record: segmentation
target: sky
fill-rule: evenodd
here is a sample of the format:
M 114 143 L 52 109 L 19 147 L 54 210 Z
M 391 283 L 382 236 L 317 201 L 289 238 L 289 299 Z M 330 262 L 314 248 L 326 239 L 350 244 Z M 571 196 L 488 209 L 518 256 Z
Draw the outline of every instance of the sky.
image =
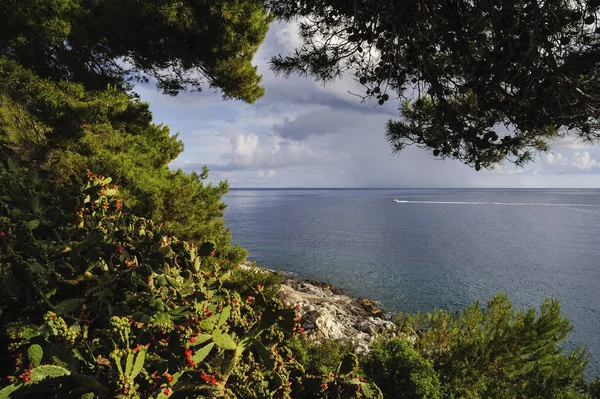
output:
M 295 25 L 279 23 L 273 25 L 253 61 L 262 75 L 266 95 L 253 104 L 223 99 L 221 94 L 208 89 L 199 93 L 182 93 L 175 97 L 163 95 L 151 85 L 137 86 L 136 90 L 151 106 L 155 122 L 167 125 L 185 143 L 185 151 L 169 166 L 187 171 L 200 170 L 204 164 L 210 168 L 209 179 L 213 181 L 228 180 L 231 188 L 276 187 L 353 187 L 376 188 L 392 187 L 519 188 L 600 187 L 600 147 L 584 145 L 571 138 L 564 138 L 553 144 L 551 153 L 541 155 L 533 162 L 521 169 L 508 162 L 490 171 L 477 171 L 456 161 L 436 159 L 427 151 L 411 147 L 394 156 L 385 137 L 385 124 L 390 119 L 397 119 L 399 102 L 390 100 L 383 107 L 371 102 L 362 103 L 353 93 L 362 93 L 363 89 L 349 76 L 326 86 L 304 78 L 284 78 L 275 76 L 269 69 L 268 62 L 272 56 L 289 52 L 300 43 Z

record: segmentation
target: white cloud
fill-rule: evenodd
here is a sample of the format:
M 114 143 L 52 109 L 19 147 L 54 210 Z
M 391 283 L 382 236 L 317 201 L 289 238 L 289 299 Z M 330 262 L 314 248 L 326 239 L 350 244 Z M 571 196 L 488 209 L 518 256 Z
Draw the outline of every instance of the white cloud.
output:
M 548 167 L 543 169 L 544 172 L 551 174 L 565 174 L 588 173 L 592 173 L 596 171 L 600 172 L 600 166 L 594 157 L 590 153 L 590 151 L 564 151 L 562 152 L 550 153 L 545 155 L 545 161 Z
M 231 139 L 231 152 L 222 156 L 230 161 L 223 167 L 227 169 L 258 169 L 287 167 L 294 165 L 326 163 L 332 162 L 340 156 L 332 151 L 320 149 L 314 149 L 306 142 L 301 142 L 283 138 L 276 134 L 264 135 L 260 137 L 252 133 L 237 133 Z M 273 172 L 270 177 L 274 176 Z
M 573 154 L 573 160 L 572 164 L 577 168 L 584 170 L 594 168 L 598 166 L 597 160 L 591 158 L 589 151 L 584 151 L 582 152 L 578 151 Z
M 569 160 L 560 153 L 549 153 L 545 155 L 546 161 L 549 165 L 561 165 L 563 166 L 568 164 Z

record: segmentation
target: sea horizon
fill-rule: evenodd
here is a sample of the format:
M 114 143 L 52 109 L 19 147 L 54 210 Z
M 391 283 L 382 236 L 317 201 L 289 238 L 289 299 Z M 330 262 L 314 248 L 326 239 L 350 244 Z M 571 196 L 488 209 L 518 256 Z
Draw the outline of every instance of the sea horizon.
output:
M 229 187 L 229 190 L 407 190 L 411 189 L 420 190 L 434 190 L 438 189 L 449 190 L 596 190 L 600 191 L 600 187 Z

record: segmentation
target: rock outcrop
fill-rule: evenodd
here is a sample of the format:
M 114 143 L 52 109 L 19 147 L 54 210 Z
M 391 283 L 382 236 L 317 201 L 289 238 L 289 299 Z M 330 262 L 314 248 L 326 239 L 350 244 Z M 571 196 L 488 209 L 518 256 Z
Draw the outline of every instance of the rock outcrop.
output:
M 279 294 L 281 301 L 288 306 L 297 306 L 302 319 L 301 325 L 309 339 L 317 341 L 328 339 L 339 341 L 352 341 L 356 346 L 356 353 L 362 353 L 368 351 L 369 346 L 378 332 L 385 330 L 395 330 L 396 326 L 386 315 L 381 304 L 364 298 L 354 298 L 350 297 L 340 290 L 323 283 L 286 277 L 282 285 Z
M 361 297 L 357 298 L 349 297 L 344 290 L 319 281 L 301 279 L 285 276 L 279 292 L 279 298 L 286 306 L 297 307 L 299 314 L 302 318 L 301 325 L 307 338 L 314 341 L 321 341 L 329 339 L 337 341 L 353 342 L 356 346 L 356 354 L 368 352 L 370 345 L 378 333 L 387 330 L 397 331 L 396 325 L 391 321 L 391 314 L 384 313 L 383 304 Z M 271 273 L 276 271 L 256 267 L 256 272 Z M 252 263 L 248 262 L 240 267 L 248 270 L 252 269 Z
M 386 330 L 396 330 L 395 324 L 390 321 L 390 316 L 384 312 L 383 307 L 380 303 L 364 298 L 353 298 L 347 295 L 345 291 L 322 282 L 310 280 L 304 280 L 286 276 L 279 291 L 279 299 L 288 306 L 297 307 L 302 320 L 301 324 L 305 334 L 310 340 L 319 341 L 330 339 L 338 341 L 352 341 L 356 346 L 356 353 L 362 353 L 367 352 L 372 341 L 379 332 Z M 274 271 L 263 269 L 255 269 L 259 272 L 269 273 Z M 250 264 L 241 266 L 250 270 Z

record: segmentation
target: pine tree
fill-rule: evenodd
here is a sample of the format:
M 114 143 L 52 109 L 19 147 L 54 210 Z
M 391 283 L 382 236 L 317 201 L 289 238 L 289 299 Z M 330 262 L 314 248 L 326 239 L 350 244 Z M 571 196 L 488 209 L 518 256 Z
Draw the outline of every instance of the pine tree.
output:
M 275 57 L 272 62 L 274 71 L 285 75 L 294 74 L 307 75 L 326 82 L 348 73 L 364 86 L 364 92 L 356 94 L 364 100 L 373 100 L 380 104 L 404 97 L 400 120 L 389 122 L 387 137 L 396 152 L 412 144 L 430 150 L 434 157 L 457 159 L 477 169 L 491 167 L 505 159 L 520 165 L 530 160 L 535 152 L 547 150 L 554 139 L 569 133 L 587 142 L 597 142 L 600 138 L 600 31 L 598 15 L 600 2 L 593 0 L 572 2 L 560 0 L 538 1 L 503 0 L 490 2 L 471 1 L 325 0 L 269 0 L 269 6 L 278 17 L 291 20 L 298 19 L 303 43 L 291 55 Z

